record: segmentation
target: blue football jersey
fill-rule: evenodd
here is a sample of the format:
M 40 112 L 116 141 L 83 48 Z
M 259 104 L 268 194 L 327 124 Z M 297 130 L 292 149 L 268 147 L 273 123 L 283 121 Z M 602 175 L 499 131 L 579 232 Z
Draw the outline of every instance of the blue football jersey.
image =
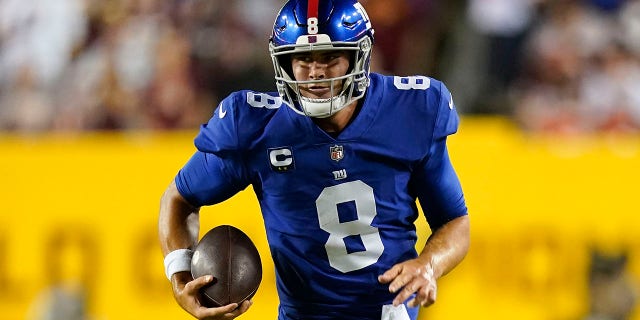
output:
M 277 94 L 248 91 L 235 92 L 222 101 L 207 124 L 203 125 L 194 142 L 198 150 L 176 176 L 178 191 L 194 206 L 217 204 L 252 184 L 262 211 L 270 249 L 276 270 L 277 287 L 280 300 L 279 319 L 380 319 L 382 305 L 390 304 L 396 295 L 388 292 L 388 285 L 379 284 L 377 277 L 395 264 L 416 257 L 415 244 L 417 237 L 414 222 L 418 217 L 417 198 L 433 231 L 456 217 L 468 214 L 459 181 L 448 157 L 446 138 L 458 129 L 459 119 L 449 91 L 441 81 L 421 76 L 395 77 L 372 73 L 370 86 L 357 116 L 337 137 L 332 137 L 314 124 L 311 118 L 297 114 L 284 104 Z M 410 317 L 417 318 L 417 308 L 409 308 Z

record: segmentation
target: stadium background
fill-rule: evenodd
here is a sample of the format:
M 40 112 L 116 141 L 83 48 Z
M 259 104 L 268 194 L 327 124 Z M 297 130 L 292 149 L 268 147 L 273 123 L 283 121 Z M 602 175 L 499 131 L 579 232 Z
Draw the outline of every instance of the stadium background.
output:
M 0 318 L 37 320 L 114 319 L 190 319 L 174 301 L 164 273 L 157 238 L 157 216 L 160 194 L 194 150 L 192 141 L 198 124 L 206 120 L 219 98 L 238 88 L 270 89 L 273 83 L 265 39 L 278 0 L 240 0 L 229 3 L 200 0 L 162 2 L 153 0 L 76 1 L 0 0 Z M 588 319 L 589 310 L 594 307 L 640 319 L 635 307 L 640 273 L 640 225 L 637 184 L 640 179 L 640 99 L 630 106 L 628 113 L 609 115 L 599 108 L 589 109 L 593 96 L 575 98 L 575 108 L 551 99 L 535 105 L 536 85 L 564 88 L 566 83 L 584 83 L 574 61 L 627 61 L 631 80 L 640 75 L 640 42 L 632 41 L 626 59 L 596 52 L 598 31 L 623 32 L 603 26 L 601 17 L 630 16 L 634 22 L 621 31 L 638 31 L 639 1 L 589 0 L 491 1 L 506 10 L 486 11 L 487 1 L 404 1 L 364 0 L 377 32 L 373 70 L 398 74 L 427 74 L 446 80 L 463 117 L 460 132 L 450 139 L 450 152 L 464 187 L 472 220 L 472 245 L 468 256 L 458 268 L 441 280 L 437 304 L 421 312 L 421 319 Z M 277 301 L 273 272 L 258 206 L 248 189 L 226 203 L 202 210 L 202 232 L 220 223 L 234 224 L 248 233 L 260 249 L 266 273 L 252 309 L 241 319 L 275 319 Z M 95 81 L 104 66 L 96 52 L 105 47 L 119 49 L 103 82 Z M 542 34 L 544 54 L 519 57 L 513 45 L 527 43 L 535 49 L 535 34 Z M 528 62 L 535 69 L 561 73 L 522 79 L 514 75 L 517 64 Z M 568 30 L 585 30 L 587 42 L 576 36 L 578 47 L 548 37 Z M 559 21 L 585 21 L 597 27 L 554 29 Z M 85 6 L 80 17 L 67 15 L 79 2 Z M 626 88 L 630 83 L 604 79 L 614 87 Z M 542 3 L 543 8 L 531 13 L 532 3 Z M 590 19 L 567 19 L 577 12 Z M 513 19 L 495 19 L 503 11 Z M 427 230 L 423 220 L 418 220 L 418 227 Z M 604 88 L 596 98 L 608 97 Z M 424 230 L 419 237 L 422 242 L 428 235 Z M 28 25 L 45 16 L 41 24 Z M 69 59 L 52 59 L 58 54 Z
M 451 139 L 451 153 L 465 188 L 472 219 L 472 245 L 469 255 L 459 268 L 441 280 L 438 304 L 424 312 L 432 319 L 574 319 L 587 312 L 589 298 L 587 285 L 591 248 L 596 247 L 609 255 L 628 250 L 630 257 L 629 270 L 635 283 L 640 272 L 640 239 L 637 235 L 640 225 L 637 208 L 637 183 L 640 179 L 640 140 L 636 137 L 581 137 L 562 140 L 552 136 L 525 136 L 508 121 L 494 118 L 463 118 L 462 130 Z M 3 135 L 0 141 L 0 168 L 2 200 L 0 204 L 0 305 L 3 319 L 21 319 L 50 308 L 43 299 L 52 288 L 59 287 L 73 293 L 79 282 L 88 290 L 87 308 L 91 319 L 189 319 L 173 301 L 169 284 L 163 274 L 162 257 L 157 244 L 156 223 L 159 195 L 194 149 L 191 142 L 195 132 L 165 133 L 93 133 L 74 136 L 56 135 L 21 137 Z M 259 247 L 265 268 L 264 280 L 247 319 L 275 319 L 276 304 L 273 270 L 257 205 L 249 189 L 228 202 L 202 211 L 202 230 L 221 223 L 230 223 L 246 231 Z

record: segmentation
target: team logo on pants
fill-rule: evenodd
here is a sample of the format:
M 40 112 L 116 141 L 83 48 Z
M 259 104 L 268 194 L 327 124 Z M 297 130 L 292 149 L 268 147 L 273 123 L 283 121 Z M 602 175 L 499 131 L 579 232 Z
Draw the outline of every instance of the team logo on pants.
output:
M 339 160 L 343 159 L 344 155 L 344 151 L 343 146 L 339 145 L 335 145 L 330 147 L 330 158 L 335 161 L 339 161 Z

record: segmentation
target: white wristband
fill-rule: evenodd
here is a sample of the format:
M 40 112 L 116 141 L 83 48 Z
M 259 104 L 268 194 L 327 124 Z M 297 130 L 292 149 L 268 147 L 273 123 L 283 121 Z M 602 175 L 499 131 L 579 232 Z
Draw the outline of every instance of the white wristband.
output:
M 178 249 L 169 253 L 164 259 L 165 273 L 168 279 L 171 280 L 171 276 L 175 273 L 185 271 L 191 271 L 191 260 L 193 255 L 193 251 L 189 249 Z

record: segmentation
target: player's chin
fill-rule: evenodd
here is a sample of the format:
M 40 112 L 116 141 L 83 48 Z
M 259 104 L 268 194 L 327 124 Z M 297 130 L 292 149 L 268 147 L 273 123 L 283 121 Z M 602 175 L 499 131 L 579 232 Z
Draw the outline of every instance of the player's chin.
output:
M 303 91 L 302 94 L 303 97 L 310 99 L 327 99 L 331 98 L 330 93 L 328 94 L 326 93 L 320 94 L 309 91 Z

